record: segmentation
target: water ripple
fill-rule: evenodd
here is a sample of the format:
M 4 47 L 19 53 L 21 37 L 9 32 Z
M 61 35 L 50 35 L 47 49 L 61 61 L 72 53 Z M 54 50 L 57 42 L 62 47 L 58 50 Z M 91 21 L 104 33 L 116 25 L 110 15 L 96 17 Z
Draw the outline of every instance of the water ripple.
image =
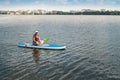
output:
M 120 68 L 119 70 L 120 64 L 120 53 L 119 55 L 120 49 L 120 26 L 120 20 L 119 16 L 70 16 L 72 15 L 64 16 L 65 15 L 59 16 L 47 15 L 35 16 L 29 15 L 27 16 L 1 16 L 0 21 L 0 39 L 1 37 L 0 44 L 0 80 L 119 80 L 120 78 Z M 33 49 L 23 48 L 18 47 L 17 44 L 20 42 L 31 42 L 32 36 L 37 29 L 40 33 L 41 39 L 45 37 L 49 37 L 50 39 L 47 43 L 55 43 L 62 44 L 67 46 L 66 50 L 38 50 L 39 54 L 35 54 Z

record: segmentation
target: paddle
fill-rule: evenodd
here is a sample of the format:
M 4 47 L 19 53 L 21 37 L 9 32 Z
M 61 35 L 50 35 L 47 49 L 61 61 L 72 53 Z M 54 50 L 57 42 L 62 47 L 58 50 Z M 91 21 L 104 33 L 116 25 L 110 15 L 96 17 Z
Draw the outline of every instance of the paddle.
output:
M 49 38 L 47 37 L 43 39 L 45 41 L 49 41 Z

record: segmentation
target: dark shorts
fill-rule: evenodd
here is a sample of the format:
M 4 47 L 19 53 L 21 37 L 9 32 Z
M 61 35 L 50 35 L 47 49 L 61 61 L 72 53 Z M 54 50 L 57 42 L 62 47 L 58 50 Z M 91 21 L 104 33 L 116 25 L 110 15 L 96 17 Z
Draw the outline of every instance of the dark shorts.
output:
M 38 46 L 38 43 L 37 45 L 34 41 L 33 44 L 34 46 Z

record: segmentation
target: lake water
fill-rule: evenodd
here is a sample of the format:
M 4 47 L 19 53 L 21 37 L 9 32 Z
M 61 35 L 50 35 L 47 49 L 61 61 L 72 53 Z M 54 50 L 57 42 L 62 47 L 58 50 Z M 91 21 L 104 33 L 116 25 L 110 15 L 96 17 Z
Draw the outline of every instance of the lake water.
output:
M 76 16 L 70 15 L 64 16 L 66 15 L 52 15 L 28 16 L 18 16 L 0 15 L 0 80 L 120 80 L 120 16 L 86 16 L 78 15 Z M 31 42 L 33 34 L 36 30 L 39 31 L 41 38 L 42 39 L 49 36 L 50 40 L 45 43 L 54 43 L 61 44 L 67 46 L 66 50 L 36 50 L 25 48 L 21 48 L 16 45 L 20 42 Z

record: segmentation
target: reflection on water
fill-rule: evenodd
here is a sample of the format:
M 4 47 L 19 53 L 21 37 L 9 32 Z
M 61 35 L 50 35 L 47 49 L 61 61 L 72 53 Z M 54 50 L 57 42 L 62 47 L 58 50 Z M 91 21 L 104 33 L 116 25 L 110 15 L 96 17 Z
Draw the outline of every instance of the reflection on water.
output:
M 39 63 L 40 55 L 41 55 L 41 51 L 37 49 L 33 49 L 33 54 L 32 52 L 35 62 L 38 63 Z
M 45 50 L 33 49 L 33 53 L 32 51 L 33 57 L 36 63 L 39 63 L 41 55 L 44 54 L 46 58 L 49 58 L 49 54 L 50 50 Z

